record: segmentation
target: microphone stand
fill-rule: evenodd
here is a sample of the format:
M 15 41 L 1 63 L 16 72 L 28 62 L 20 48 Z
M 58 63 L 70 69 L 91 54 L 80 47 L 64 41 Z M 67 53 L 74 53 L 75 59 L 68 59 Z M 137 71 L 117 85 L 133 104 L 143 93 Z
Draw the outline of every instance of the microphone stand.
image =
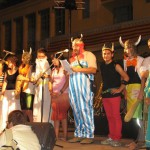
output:
M 8 54 L 9 56 L 9 53 L 7 51 L 6 53 L 2 60 L 3 61 L 5 62 L 4 58 L 5 59 Z
M 42 74 L 43 75 L 40 75 L 34 84 L 34 85 L 38 82 L 41 77 L 42 81 L 42 98 L 41 111 L 41 123 L 43 120 L 43 113 L 44 99 L 44 77 L 45 79 L 44 74 L 52 67 L 53 63 L 52 63 L 49 68 L 45 70 Z M 49 113 L 48 117 L 49 115 L 48 122 L 49 122 L 50 115 L 51 109 L 51 105 L 50 108 Z M 63 55 L 63 51 L 62 54 L 61 52 L 57 59 L 58 59 Z

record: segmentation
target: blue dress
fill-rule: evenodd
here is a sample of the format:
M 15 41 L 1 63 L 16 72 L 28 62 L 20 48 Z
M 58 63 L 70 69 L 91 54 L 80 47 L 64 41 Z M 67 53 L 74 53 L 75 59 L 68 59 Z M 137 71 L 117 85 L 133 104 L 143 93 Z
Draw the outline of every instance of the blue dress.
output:
M 150 106 L 148 106 L 148 122 L 147 126 L 146 139 L 145 138 L 146 142 L 146 147 L 150 147 Z M 149 76 L 147 79 L 147 81 L 146 86 L 144 90 L 145 92 L 146 98 L 150 98 L 150 73 Z

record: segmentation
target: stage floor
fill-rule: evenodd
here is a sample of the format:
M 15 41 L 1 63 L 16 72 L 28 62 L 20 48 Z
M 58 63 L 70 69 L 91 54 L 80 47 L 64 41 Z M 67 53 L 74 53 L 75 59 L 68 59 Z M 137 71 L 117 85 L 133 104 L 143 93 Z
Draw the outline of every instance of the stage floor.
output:
M 83 144 L 85 145 L 78 143 L 70 143 L 66 141 L 66 142 L 60 140 L 56 141 L 56 144 L 53 150 L 62 150 L 60 149 L 67 150 L 93 150 L 91 149 L 96 150 L 129 150 L 129 147 L 124 146 L 130 143 L 134 140 L 130 139 L 121 139 L 122 146 L 120 147 L 114 147 L 107 145 L 101 145 L 100 142 L 101 141 L 106 139 L 108 137 L 96 136 L 95 135 L 94 142 L 95 143 L 89 144 Z M 68 132 L 68 139 L 74 138 L 73 137 L 73 132 Z M 143 150 L 145 150 L 144 148 Z

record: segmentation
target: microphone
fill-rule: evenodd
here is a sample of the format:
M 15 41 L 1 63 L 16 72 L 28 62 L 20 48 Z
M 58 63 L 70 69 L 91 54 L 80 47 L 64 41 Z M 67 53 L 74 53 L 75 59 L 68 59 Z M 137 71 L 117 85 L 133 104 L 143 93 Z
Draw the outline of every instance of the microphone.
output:
M 64 53 L 65 52 L 69 52 L 69 49 L 67 49 L 54 53 L 57 54 Z
M 15 55 L 15 53 L 5 50 L 2 51 L 8 54 Z

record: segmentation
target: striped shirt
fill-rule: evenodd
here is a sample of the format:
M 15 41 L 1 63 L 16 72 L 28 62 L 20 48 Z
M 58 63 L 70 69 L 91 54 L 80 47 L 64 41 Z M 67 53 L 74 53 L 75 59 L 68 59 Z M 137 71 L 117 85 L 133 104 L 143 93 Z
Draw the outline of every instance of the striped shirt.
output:
M 2 75 L 0 77 L 0 84 L 4 82 L 4 73 L 2 73 Z M 2 86 L 0 86 L 0 93 L 2 90 Z

